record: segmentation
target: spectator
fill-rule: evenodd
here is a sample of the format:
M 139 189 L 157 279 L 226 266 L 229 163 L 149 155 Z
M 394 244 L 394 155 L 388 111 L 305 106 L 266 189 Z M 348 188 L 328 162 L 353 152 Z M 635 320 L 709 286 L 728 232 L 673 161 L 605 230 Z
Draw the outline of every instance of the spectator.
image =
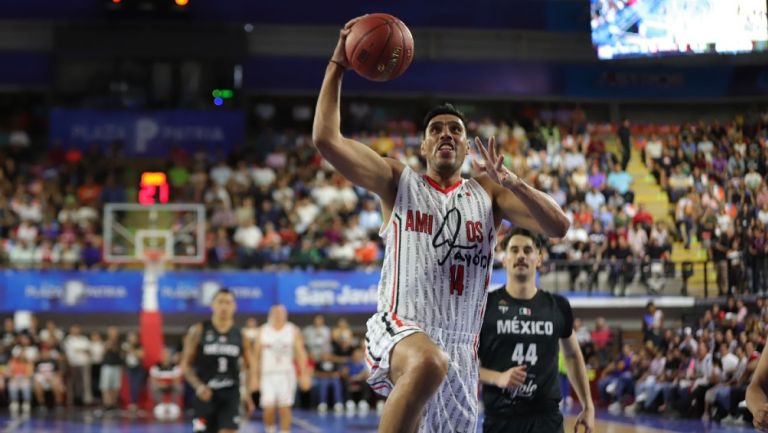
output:
M 150 379 L 150 389 L 154 404 L 156 405 L 166 401 L 176 402 L 181 395 L 183 389 L 182 384 L 182 373 L 180 367 L 173 362 L 169 353 L 168 349 L 163 349 L 160 362 L 151 367 L 149 375 Z
M 604 318 L 598 317 L 596 320 L 594 329 L 591 333 L 591 339 L 594 345 L 595 350 L 598 356 L 600 369 L 602 368 L 608 363 L 609 351 L 610 350 L 609 346 L 612 337 L 610 329 L 607 326 Z
M 109 411 L 117 408 L 118 398 L 121 387 L 122 376 L 125 354 L 122 345 L 117 327 L 111 326 L 107 328 L 107 337 L 104 343 L 104 356 L 99 378 L 99 387 L 102 394 L 102 403 L 104 410 Z
M 315 366 L 315 376 L 316 384 L 319 394 L 319 399 L 318 410 L 321 414 L 327 412 L 329 406 L 328 391 L 329 387 L 333 389 L 334 399 L 334 403 L 333 408 L 336 413 L 341 413 L 344 409 L 341 378 L 338 366 L 331 353 L 325 351 L 320 357 Z
M 36 399 L 39 407 L 43 408 L 47 408 L 45 393 L 50 391 L 53 395 L 56 408 L 62 407 L 64 402 L 64 385 L 61 367 L 59 361 L 53 358 L 50 348 L 46 346 L 42 346 L 39 359 L 35 362 L 34 371 L 34 385 L 33 387 Z
M 20 353 L 12 356 L 8 366 L 8 389 L 10 401 L 10 411 L 12 416 L 18 416 L 20 406 L 24 416 L 29 415 L 31 410 L 32 390 L 32 380 L 34 369 L 33 363 Z
M 323 315 L 316 315 L 313 320 L 313 324 L 304 328 L 303 332 L 305 343 L 308 348 L 308 353 L 313 360 L 318 361 L 323 353 L 331 352 L 331 332 L 325 323 L 325 319 Z
M 67 384 L 67 389 L 66 393 L 68 406 L 72 407 L 78 399 L 81 403 L 87 406 L 92 403 L 92 399 L 90 369 L 90 342 L 86 336 L 82 335 L 80 325 L 72 325 L 67 336 L 63 342 L 68 367 Z
M 146 373 L 143 366 L 144 352 L 142 347 L 139 342 L 138 336 L 134 331 L 127 334 L 126 340 L 122 345 L 122 350 L 125 354 L 125 364 L 128 377 L 129 391 L 129 396 L 128 409 L 132 412 L 136 413 L 139 394 L 146 379 Z

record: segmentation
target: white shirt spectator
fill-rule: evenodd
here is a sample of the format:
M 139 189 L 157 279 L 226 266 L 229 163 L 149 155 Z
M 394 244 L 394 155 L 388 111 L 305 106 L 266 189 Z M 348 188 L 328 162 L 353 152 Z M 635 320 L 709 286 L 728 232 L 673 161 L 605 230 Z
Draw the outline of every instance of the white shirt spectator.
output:
M 27 221 L 22 221 L 17 228 L 16 236 L 19 241 L 33 243 L 37 238 L 39 232 L 36 226 Z
M 577 167 L 586 167 L 586 161 L 584 155 L 580 153 L 576 152 L 569 152 L 565 154 L 564 164 L 567 172 L 573 172 Z
M 252 225 L 238 227 L 234 235 L 234 241 L 240 246 L 251 249 L 256 249 L 261 242 L 263 236 L 262 232 L 258 226 L 251 224 Z
M 276 175 L 273 169 L 269 167 L 260 167 L 256 166 L 251 169 L 251 174 L 253 181 L 256 186 L 266 186 L 270 185 L 276 181 Z
M 213 182 L 218 185 L 222 186 L 226 186 L 230 179 L 232 175 L 232 170 L 225 162 L 221 162 L 211 169 L 210 173 L 210 177 Z
M 299 218 L 299 223 L 297 227 L 297 232 L 303 233 L 310 224 L 316 219 L 320 212 L 320 208 L 312 202 L 308 200 L 304 200 L 296 205 L 295 210 Z
M 349 209 L 354 209 L 358 202 L 358 197 L 353 189 L 350 185 L 346 185 L 338 190 L 337 200 L 344 208 Z
M 19 203 L 12 206 L 13 209 L 19 217 L 20 220 L 24 220 L 31 221 L 39 223 L 42 219 L 42 207 L 40 203 L 36 200 L 32 200 L 27 203 Z
M 90 364 L 90 342 L 88 338 L 82 335 L 70 335 L 65 338 L 63 345 L 69 365 L 77 367 L 86 366 Z
M 362 210 L 359 215 L 360 223 L 360 227 L 367 232 L 375 231 L 379 230 L 382 224 L 382 218 L 380 212 L 375 209 L 373 210 Z
M 53 262 L 68 265 L 74 265 L 80 261 L 80 256 L 81 248 L 79 243 L 66 244 L 58 242 L 54 247 L 53 254 Z
M 350 242 L 344 242 L 340 244 L 332 244 L 328 249 L 328 255 L 331 259 L 343 262 L 351 262 L 355 260 L 355 249 Z
M 646 152 L 647 158 L 652 159 L 661 159 L 663 152 L 663 145 L 661 141 L 657 139 L 652 139 L 647 142 L 645 150 Z
M 16 242 L 11 249 L 9 255 L 9 260 L 12 266 L 16 268 L 27 268 L 31 266 L 34 261 L 34 254 L 35 250 L 33 245 L 25 240 L 20 242 Z
M 325 326 L 318 327 L 311 325 L 304 328 L 303 332 L 308 350 L 311 356 L 315 359 L 319 359 L 320 355 L 327 352 L 331 352 L 332 349 L 331 344 L 331 332 L 329 327 Z
M 587 230 L 579 224 L 573 224 L 566 234 L 565 238 L 568 242 L 572 244 L 578 242 L 587 243 L 589 238 Z
M 82 228 L 86 227 L 89 223 L 97 221 L 99 216 L 97 211 L 93 207 L 87 206 L 81 206 L 77 211 L 76 216 L 76 220 L 78 225 Z
M 729 228 L 733 228 L 733 221 L 730 215 L 726 212 L 717 215 L 717 225 L 721 232 L 725 231 Z
M 339 190 L 335 186 L 331 185 L 326 182 L 323 182 L 312 190 L 311 195 L 317 204 L 323 209 L 327 207 L 331 204 L 336 202 L 339 197 Z
M 90 359 L 93 364 L 101 364 L 103 361 L 105 349 L 103 341 L 96 341 L 90 340 Z
M 38 359 L 39 355 L 39 348 L 33 345 L 24 346 L 20 345 L 13 346 L 12 352 L 11 352 L 13 356 L 23 356 L 27 360 L 33 363 Z
M 62 330 L 58 328 L 54 328 L 52 332 L 47 328 L 45 328 L 40 331 L 39 336 L 40 340 L 45 343 L 53 343 L 54 339 L 56 342 L 60 342 L 64 339 L 64 334 Z
M 752 169 L 744 178 L 744 182 L 747 187 L 752 190 L 756 190 L 759 187 L 763 180 L 760 174 Z
M 591 190 L 586 193 L 585 198 L 585 203 L 587 203 L 593 212 L 598 211 L 605 203 L 605 198 L 603 194 L 599 191 L 593 191 Z
M 768 209 L 763 209 L 759 210 L 757 217 L 760 222 L 764 225 L 768 225 Z

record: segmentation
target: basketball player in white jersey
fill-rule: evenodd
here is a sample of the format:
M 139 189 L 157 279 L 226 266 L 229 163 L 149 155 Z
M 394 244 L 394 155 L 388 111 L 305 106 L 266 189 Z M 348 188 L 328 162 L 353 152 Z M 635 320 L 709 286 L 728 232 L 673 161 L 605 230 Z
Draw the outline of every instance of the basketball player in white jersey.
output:
M 283 305 L 274 305 L 270 310 L 267 323 L 262 326 L 259 330 L 255 345 L 256 375 L 260 391 L 260 406 L 263 412 L 266 433 L 275 433 L 275 415 L 279 410 L 280 420 L 280 433 L 289 432 L 292 419 L 292 408 L 296 391 L 297 376 L 296 371 L 297 366 L 299 371 L 299 384 L 302 390 L 306 391 L 311 387 L 307 363 L 307 356 L 300 330 L 293 324 L 287 321 L 287 311 Z
M 379 289 L 378 311 L 367 323 L 367 362 L 371 371 L 369 382 L 374 390 L 388 396 L 379 426 L 379 432 L 475 432 L 477 416 L 478 368 L 476 351 L 490 276 L 497 227 L 503 217 L 517 226 L 553 237 L 563 237 L 569 227 L 568 219 L 552 198 L 528 185 L 503 166 L 492 137 L 487 148 L 476 138 L 475 143 L 484 164 L 475 167 L 484 174 L 472 179 L 462 179 L 460 169 L 470 148 L 463 115 L 448 104 L 429 112 L 424 122 L 425 132 L 420 151 L 427 162 L 426 174 L 416 173 L 397 160 L 382 157 L 366 145 L 341 135 L 340 98 L 342 77 L 349 64 L 344 48 L 346 38 L 356 18 L 342 28 L 336 48 L 327 66 L 315 113 L 312 141 L 321 154 L 347 179 L 379 196 L 385 223 L 379 232 L 387 244 Z

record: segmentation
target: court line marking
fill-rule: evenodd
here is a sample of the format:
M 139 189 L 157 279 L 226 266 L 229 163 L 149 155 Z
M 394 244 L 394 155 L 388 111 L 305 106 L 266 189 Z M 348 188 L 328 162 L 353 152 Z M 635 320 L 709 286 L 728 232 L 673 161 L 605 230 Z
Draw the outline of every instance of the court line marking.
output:
M 311 433 L 322 433 L 322 430 L 317 427 L 308 421 L 297 417 L 294 415 L 292 419 L 292 424 L 293 424 L 310 432 Z
M 17 418 L 13 420 L 2 430 L 2 433 L 9 433 L 14 431 L 24 422 L 26 418 Z

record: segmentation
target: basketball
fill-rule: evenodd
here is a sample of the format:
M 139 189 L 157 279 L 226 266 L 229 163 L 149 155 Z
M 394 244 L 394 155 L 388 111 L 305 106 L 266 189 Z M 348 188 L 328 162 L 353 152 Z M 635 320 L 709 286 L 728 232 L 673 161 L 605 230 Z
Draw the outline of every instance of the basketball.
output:
M 387 81 L 398 77 L 408 68 L 412 61 L 414 54 L 414 42 L 410 31 L 402 21 L 392 15 L 381 13 L 366 15 L 353 25 L 345 43 L 346 56 L 352 68 L 361 76 L 373 81 Z

